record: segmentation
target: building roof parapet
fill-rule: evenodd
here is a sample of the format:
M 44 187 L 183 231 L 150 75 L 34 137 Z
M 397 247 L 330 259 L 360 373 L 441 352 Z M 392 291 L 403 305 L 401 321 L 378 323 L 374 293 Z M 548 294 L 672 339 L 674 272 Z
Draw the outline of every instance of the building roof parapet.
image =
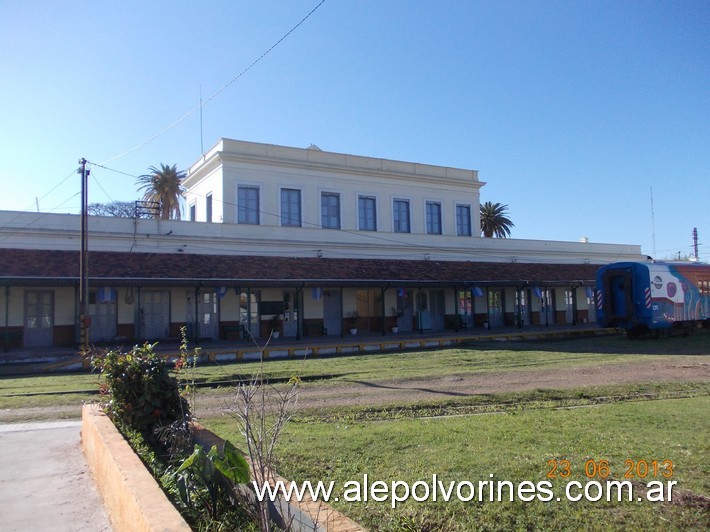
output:
M 379 158 L 331 152 L 309 148 L 297 148 L 223 138 L 194 164 L 189 168 L 187 182 L 189 184 L 191 176 L 204 173 L 205 169 L 213 167 L 211 162 L 217 159 L 224 161 L 242 161 L 286 165 L 294 165 L 327 168 L 336 168 L 343 171 L 388 174 L 398 176 L 406 176 L 433 179 L 462 181 L 481 188 L 485 183 L 478 180 L 478 171 L 472 170 Z

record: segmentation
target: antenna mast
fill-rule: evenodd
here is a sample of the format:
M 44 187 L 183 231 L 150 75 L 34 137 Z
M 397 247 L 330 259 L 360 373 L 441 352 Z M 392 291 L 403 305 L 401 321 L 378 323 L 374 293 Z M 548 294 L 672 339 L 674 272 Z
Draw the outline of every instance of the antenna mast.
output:
M 653 258 L 656 259 L 656 248 L 655 227 L 655 215 L 654 210 L 653 193 L 653 189 L 651 185 L 650 189 L 651 211 L 652 233 L 652 250 Z
M 204 155 L 203 138 L 203 109 L 202 94 L 201 83 L 200 85 L 200 107 L 199 105 L 200 113 L 200 135 L 201 151 L 201 155 Z

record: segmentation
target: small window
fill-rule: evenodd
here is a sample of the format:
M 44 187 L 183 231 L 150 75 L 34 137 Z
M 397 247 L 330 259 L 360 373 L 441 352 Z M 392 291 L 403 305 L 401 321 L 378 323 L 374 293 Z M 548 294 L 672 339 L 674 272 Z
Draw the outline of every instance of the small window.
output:
M 237 199 L 237 206 L 238 210 L 237 221 L 240 224 L 246 224 L 259 225 L 259 189 L 256 187 L 242 186 L 238 186 Z
M 410 231 L 410 209 L 409 200 L 395 199 L 393 203 L 393 226 L 394 232 L 409 233 Z
M 189 207 L 189 211 L 190 221 L 196 221 L 196 206 L 193 202 Z
M 456 205 L 456 218 L 457 236 L 471 236 L 471 214 L 469 205 Z
M 359 196 L 358 201 L 359 229 L 365 231 L 377 231 L 376 210 L 376 201 L 374 197 L 368 196 Z
M 436 202 L 426 202 L 426 230 L 427 234 L 442 234 L 441 211 L 441 204 Z
M 206 222 L 212 222 L 212 194 L 210 193 L 206 195 Z
M 321 195 L 321 223 L 323 228 L 337 229 L 341 229 L 340 220 L 340 194 L 323 192 Z
M 302 225 L 301 220 L 301 191 L 296 189 L 281 189 L 281 225 L 284 226 L 299 227 Z

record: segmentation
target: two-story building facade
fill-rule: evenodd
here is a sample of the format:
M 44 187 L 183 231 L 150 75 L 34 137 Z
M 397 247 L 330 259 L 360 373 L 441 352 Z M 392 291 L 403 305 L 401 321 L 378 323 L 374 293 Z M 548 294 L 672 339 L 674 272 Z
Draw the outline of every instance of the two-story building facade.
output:
M 645 261 L 637 245 L 484 238 L 480 237 L 480 182 L 476 171 L 327 152 L 313 146 L 304 149 L 222 139 L 190 168 L 184 181 L 187 221 L 89 216 L 89 288 L 90 341 L 100 343 L 174 339 L 184 324 L 195 338 L 242 338 L 244 333 L 263 338 L 276 329 L 285 336 L 372 334 L 426 333 L 466 328 L 585 322 L 594 320 L 594 274 L 599 265 L 620 260 Z M 38 213 L 0 212 L 0 337 L 6 348 L 21 346 L 70 345 L 78 339 L 79 216 Z

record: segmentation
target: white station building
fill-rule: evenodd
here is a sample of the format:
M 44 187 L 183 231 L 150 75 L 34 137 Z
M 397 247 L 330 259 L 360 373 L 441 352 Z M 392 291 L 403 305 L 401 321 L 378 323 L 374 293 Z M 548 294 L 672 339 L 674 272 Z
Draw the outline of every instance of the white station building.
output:
M 264 338 L 276 329 L 286 337 L 360 335 L 418 333 L 427 334 L 450 330 L 582 323 L 595 321 L 594 280 L 597 267 L 611 262 L 647 260 L 637 245 L 488 238 L 480 237 L 480 182 L 477 171 L 321 151 L 316 145 L 305 149 L 222 139 L 190 168 L 184 181 L 187 221 L 90 216 L 88 221 L 89 335 L 91 343 L 106 344 L 176 339 L 183 325 L 196 340 L 218 339 L 240 341 L 248 334 Z M 80 216 L 6 211 L 0 213 L 0 343 L 5 349 L 76 345 L 79 338 Z

